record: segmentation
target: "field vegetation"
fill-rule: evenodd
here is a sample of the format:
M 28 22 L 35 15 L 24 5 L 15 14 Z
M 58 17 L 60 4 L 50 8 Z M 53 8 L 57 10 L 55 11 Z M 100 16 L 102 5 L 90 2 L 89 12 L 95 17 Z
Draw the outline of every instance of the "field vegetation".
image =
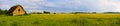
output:
M 30 15 L 16 16 L 10 16 L 0 15 L 0 26 L 120 26 L 120 14 L 28 14 Z

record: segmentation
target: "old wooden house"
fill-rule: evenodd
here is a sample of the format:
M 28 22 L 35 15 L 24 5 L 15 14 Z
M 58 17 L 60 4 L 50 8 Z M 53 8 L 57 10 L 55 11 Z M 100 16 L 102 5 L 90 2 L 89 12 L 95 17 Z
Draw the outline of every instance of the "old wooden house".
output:
M 6 14 L 9 15 L 15 16 L 18 15 L 25 15 L 26 13 L 26 12 L 22 6 L 20 5 L 16 5 L 12 7 L 11 7 Z

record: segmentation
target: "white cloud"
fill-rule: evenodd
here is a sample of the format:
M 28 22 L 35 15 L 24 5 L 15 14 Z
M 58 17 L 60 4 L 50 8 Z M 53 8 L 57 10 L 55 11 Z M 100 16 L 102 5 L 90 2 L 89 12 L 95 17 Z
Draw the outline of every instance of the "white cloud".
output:
M 73 8 L 80 9 L 80 6 L 88 6 L 85 8 L 87 8 L 98 11 L 99 12 L 103 11 L 103 12 L 107 11 L 111 11 L 120 12 L 120 0 L 67 0 L 66 4 L 64 2 L 63 4 L 67 7 Z M 96 8 L 97 9 L 92 9 L 92 8 Z M 65 1 L 66 1 L 66 0 L 62 0 Z M 92 7 L 89 7 L 90 6 Z
M 115 2 L 119 0 L 100 0 L 100 4 L 98 4 L 98 9 L 99 7 L 101 11 L 109 11 L 120 12 L 120 2 Z
M 72 9 L 74 10 L 75 9 L 79 10 L 80 8 L 86 6 L 84 7 L 90 9 L 91 12 L 92 10 L 99 11 L 104 11 L 102 12 L 107 11 L 113 11 L 120 12 L 120 1 L 118 0 L 55 0 L 60 2 L 49 2 L 46 0 L 22 0 L 22 4 L 24 1 L 24 5 L 25 3 L 30 4 L 28 8 L 34 8 L 45 6 L 50 7 L 58 7 L 56 8 L 62 7 Z M 41 6 L 38 6 L 39 5 Z M 34 7 L 34 6 L 35 6 L 36 7 Z M 63 10 L 64 10 L 64 9 L 63 8 Z M 71 11 L 71 10 L 70 9 L 70 11 Z
M 0 4 L 0 8 L 3 9 L 9 9 L 11 7 L 7 4 Z
M 11 0 L 10 2 L 9 0 L 0 0 L 0 1 L 2 1 L 2 3 L 0 2 L 0 8 L 6 8 L 6 9 L 9 9 L 12 6 L 17 4 L 20 4 L 23 5 L 24 8 L 30 8 L 31 9 L 31 8 L 39 8 L 39 9 L 44 8 L 45 5 L 46 7 L 54 7 L 54 8 L 58 8 L 59 9 L 59 8 L 68 8 L 71 12 L 73 10 L 81 11 L 80 9 L 88 8 L 85 11 L 88 9 L 88 11 L 103 11 L 104 12 L 104 11 L 115 11 L 115 12 L 120 12 L 120 0 L 54 0 L 55 1 L 49 2 L 48 0 Z M 52 11 L 55 9 L 52 10 L 52 8 L 50 8 Z M 84 7 L 84 8 L 81 7 Z M 3 1 L 5 1 L 3 2 Z M 63 9 L 63 10 L 65 10 Z M 5 3 L 4 3 L 5 2 Z

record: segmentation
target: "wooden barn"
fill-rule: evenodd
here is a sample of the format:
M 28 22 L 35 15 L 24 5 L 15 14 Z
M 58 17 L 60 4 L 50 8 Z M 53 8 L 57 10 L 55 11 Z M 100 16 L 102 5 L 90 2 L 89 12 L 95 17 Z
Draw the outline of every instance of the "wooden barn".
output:
M 17 5 L 12 7 L 7 11 L 7 13 L 5 14 L 14 16 L 19 15 L 25 15 L 26 13 L 26 12 L 22 6 L 21 5 Z

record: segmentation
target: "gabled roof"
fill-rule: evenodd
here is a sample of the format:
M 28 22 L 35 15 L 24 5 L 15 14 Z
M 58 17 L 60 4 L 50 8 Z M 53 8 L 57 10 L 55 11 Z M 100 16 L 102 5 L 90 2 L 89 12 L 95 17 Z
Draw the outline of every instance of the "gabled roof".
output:
M 16 6 L 11 7 L 8 11 L 7 13 L 9 13 L 15 11 L 15 9 L 19 6 L 23 9 L 21 10 L 24 10 L 25 11 L 21 5 L 16 5 Z

